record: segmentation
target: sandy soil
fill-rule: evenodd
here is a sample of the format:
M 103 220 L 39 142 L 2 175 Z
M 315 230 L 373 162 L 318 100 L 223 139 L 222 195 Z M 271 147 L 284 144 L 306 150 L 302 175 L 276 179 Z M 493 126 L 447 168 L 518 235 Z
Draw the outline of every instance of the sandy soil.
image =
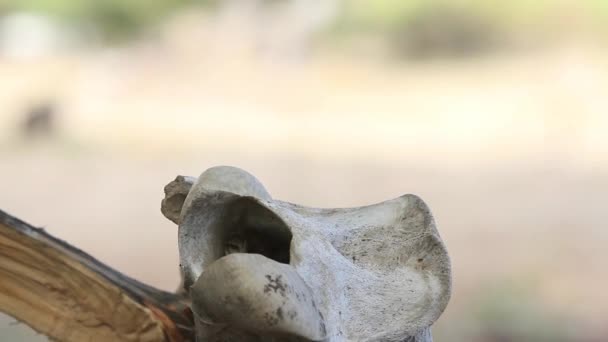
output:
M 608 191 L 607 93 L 608 75 L 597 50 L 565 49 L 536 55 L 498 57 L 487 60 L 384 67 L 328 59 L 303 65 L 275 66 L 228 60 L 214 66 L 204 63 L 180 65 L 178 57 L 166 60 L 154 54 L 134 55 L 138 60 L 120 55 L 87 56 L 40 65 L 0 62 L 0 140 L 0 207 L 64 239 L 130 275 L 169 291 L 178 284 L 176 227 L 159 213 L 162 187 L 177 174 L 196 175 L 208 167 L 221 164 L 240 166 L 258 176 L 276 198 L 318 207 L 365 205 L 413 192 L 429 203 L 453 259 L 454 298 L 435 328 L 438 336 L 445 336 L 469 317 L 480 294 L 502 283 L 526 288 L 544 313 L 555 313 L 570 318 L 574 329 L 599 326 L 608 313 L 608 301 L 597 298 L 608 286 L 605 269 L 608 213 L 603 201 Z M 59 133 L 51 140 L 23 142 L 14 127 L 27 103 L 50 94 L 57 97 L 60 109 Z M 468 341 L 474 329 L 458 332 L 460 340 Z M 0 336 L 6 336 L 17 328 L 0 326 Z M 516 295 L 504 301 L 529 300 Z

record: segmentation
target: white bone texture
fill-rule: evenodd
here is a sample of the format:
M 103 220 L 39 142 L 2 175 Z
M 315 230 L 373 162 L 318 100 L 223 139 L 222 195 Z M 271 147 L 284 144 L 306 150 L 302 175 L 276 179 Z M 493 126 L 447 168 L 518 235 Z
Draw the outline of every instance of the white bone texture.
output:
M 196 318 L 197 335 L 200 341 L 394 341 L 431 342 L 430 327 L 438 318 L 449 302 L 451 288 L 451 273 L 449 257 L 428 207 L 415 195 L 406 195 L 377 204 L 357 208 L 329 209 L 309 208 L 273 199 L 257 179 L 246 172 L 235 167 L 221 166 L 208 169 L 197 179 L 180 176 L 166 187 L 166 196 L 162 212 L 170 219 L 179 224 L 179 251 L 184 290 L 192 298 L 192 308 Z M 183 194 L 187 193 L 185 200 L 166 200 L 176 194 Z

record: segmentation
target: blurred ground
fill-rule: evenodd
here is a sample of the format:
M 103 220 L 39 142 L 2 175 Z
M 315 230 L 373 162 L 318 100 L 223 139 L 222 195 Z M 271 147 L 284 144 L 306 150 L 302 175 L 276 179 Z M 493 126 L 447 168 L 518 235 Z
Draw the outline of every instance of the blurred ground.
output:
M 186 15 L 171 22 L 159 37 L 116 48 L 103 47 L 18 58 L 0 56 L 0 208 L 47 230 L 140 280 L 171 291 L 178 285 L 176 227 L 159 213 L 162 187 L 178 174 L 197 175 L 208 167 L 222 164 L 239 166 L 256 175 L 276 198 L 312 206 L 335 207 L 366 205 L 409 193 L 418 194 L 431 206 L 452 258 L 454 281 L 453 299 L 433 330 L 437 341 L 605 341 L 608 335 L 605 325 L 608 314 L 606 255 L 608 213 L 603 202 L 608 190 L 608 47 L 595 35 L 568 37 L 543 47 L 496 51 L 462 58 L 444 57 L 396 60 L 327 49 L 308 54 L 292 48 L 261 54 L 241 25 L 226 24 L 243 17 L 215 22 L 192 31 L 193 16 Z M 49 134 L 24 134 L 23 122 L 28 110 L 44 102 L 53 104 L 55 120 Z M 0 336 L 11 336 L 11 341 L 33 339 L 19 326 L 0 327 Z

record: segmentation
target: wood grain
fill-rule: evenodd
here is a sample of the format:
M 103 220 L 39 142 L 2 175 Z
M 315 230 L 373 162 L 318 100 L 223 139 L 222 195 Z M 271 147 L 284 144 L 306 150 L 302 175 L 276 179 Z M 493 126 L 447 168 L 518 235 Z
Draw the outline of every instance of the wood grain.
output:
M 84 252 L 48 234 L 42 229 L 34 227 L 0 210 L 0 310 L 12 316 L 52 339 L 60 341 L 163 341 L 178 342 L 194 340 L 194 330 L 191 312 L 187 300 L 179 295 L 158 290 L 128 277 L 105 265 Z

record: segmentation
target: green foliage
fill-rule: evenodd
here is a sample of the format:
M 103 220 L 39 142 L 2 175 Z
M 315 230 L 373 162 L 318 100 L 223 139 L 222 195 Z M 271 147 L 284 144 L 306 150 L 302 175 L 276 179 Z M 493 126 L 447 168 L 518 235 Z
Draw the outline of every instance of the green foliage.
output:
M 440 54 L 455 48 L 459 54 L 466 49 L 481 49 L 491 43 L 497 33 L 537 27 L 545 21 L 561 27 L 563 23 L 552 21 L 551 13 L 566 13 L 577 11 L 589 17 L 599 28 L 608 29 L 608 0 L 590 0 L 566 2 L 550 0 L 520 0 L 502 1 L 474 0 L 343 0 L 342 10 L 330 32 L 332 38 L 345 37 L 362 33 L 373 34 L 388 38 L 389 43 L 409 54 L 410 50 L 434 53 L 436 47 Z M 0 13 L 12 11 L 32 11 L 54 16 L 70 23 L 94 28 L 108 41 L 118 41 L 130 38 L 155 25 L 172 11 L 183 6 L 201 6 L 214 7 L 220 0 L 0 0 Z M 284 0 L 264 0 L 269 2 L 288 1 Z M 451 45 L 454 40 L 458 45 Z
M 550 0 L 520 0 L 502 1 L 470 0 L 346 0 L 340 24 L 351 29 L 363 29 L 386 30 L 400 25 L 405 21 L 411 20 L 431 11 L 440 10 L 444 8 L 454 8 L 473 15 L 482 15 L 497 21 L 516 25 L 526 21 L 534 21 L 541 20 L 544 15 L 553 11 L 564 8 L 563 3 Z M 576 8 L 586 8 L 590 10 L 604 8 L 608 15 L 608 0 L 585 0 L 579 5 L 572 5 Z
M 472 317 L 479 327 L 479 332 L 483 338 L 488 340 L 539 341 L 572 341 L 573 339 L 565 328 L 566 317 L 560 317 L 545 306 L 530 286 L 526 286 L 520 283 L 505 280 L 497 284 L 487 286 L 472 304 Z
M 495 20 L 491 17 L 492 13 L 486 8 L 485 2 L 477 1 L 417 0 L 404 1 L 394 0 L 352 0 L 347 2 L 343 12 L 337 23 L 335 32 L 339 35 L 346 36 L 363 32 L 383 37 L 391 48 L 391 52 L 396 56 L 400 57 L 404 56 L 419 58 L 425 58 L 437 56 L 459 56 L 479 53 L 492 45 L 497 32 Z
M 0 0 L 0 8 L 4 11 L 27 11 L 51 15 L 70 23 L 86 25 L 97 29 L 107 41 L 118 41 L 130 38 L 141 32 L 146 28 L 152 26 L 173 10 L 185 5 L 204 4 L 210 1 L 198 0 Z
M 595 23 L 596 29 L 608 30 L 608 0 L 590 0 L 566 2 L 549 0 L 514 0 L 505 2 L 481 0 L 347 0 L 332 32 L 335 38 L 353 37 L 363 33 L 369 36 L 379 37 L 386 42 L 395 56 L 420 58 L 439 57 L 450 57 L 474 55 L 508 45 L 510 39 L 519 38 L 524 40 L 535 39 L 541 42 L 552 32 L 560 32 L 564 27 L 564 18 L 577 17 L 590 23 Z

